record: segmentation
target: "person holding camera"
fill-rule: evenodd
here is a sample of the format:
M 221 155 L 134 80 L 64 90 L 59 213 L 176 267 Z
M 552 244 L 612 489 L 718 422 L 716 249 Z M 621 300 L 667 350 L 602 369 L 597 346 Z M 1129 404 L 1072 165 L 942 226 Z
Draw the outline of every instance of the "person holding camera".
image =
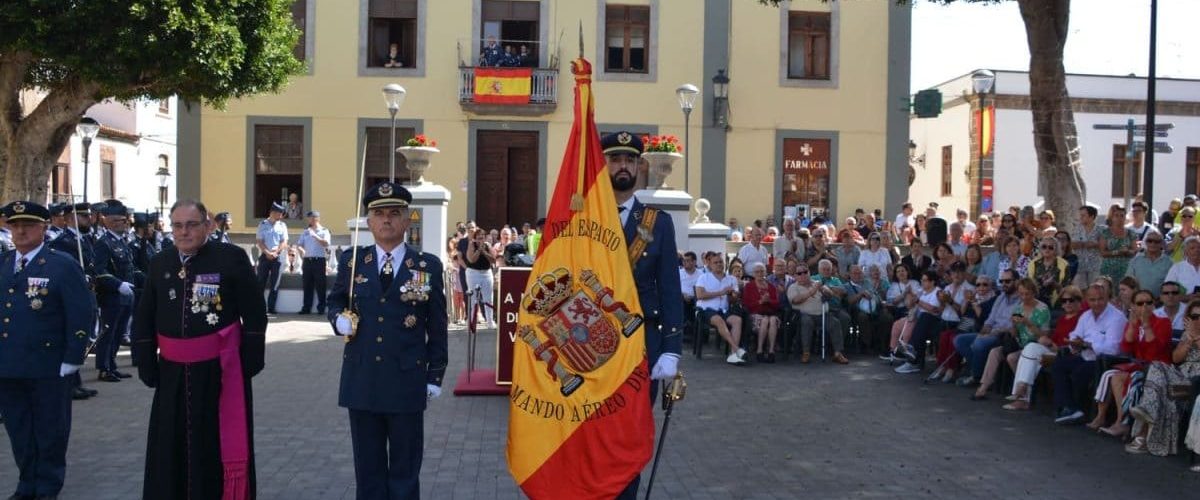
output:
M 496 328 L 493 303 L 493 285 L 494 281 L 492 271 L 496 259 L 492 246 L 487 241 L 487 231 L 477 227 L 470 235 L 465 260 L 467 266 L 466 273 L 467 294 L 471 298 L 468 308 L 472 307 L 475 300 L 482 300 L 484 317 L 488 328 Z M 483 298 L 479 299 L 476 293 L 477 288 L 481 293 Z

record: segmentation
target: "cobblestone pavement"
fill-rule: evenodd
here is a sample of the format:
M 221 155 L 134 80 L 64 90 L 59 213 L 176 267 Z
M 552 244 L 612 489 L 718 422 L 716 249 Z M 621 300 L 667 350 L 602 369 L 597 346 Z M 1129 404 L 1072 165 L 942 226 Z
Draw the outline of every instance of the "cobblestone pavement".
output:
M 703 361 L 686 356 L 681 366 L 689 381 L 689 397 L 677 408 L 655 486 L 655 498 L 706 499 L 747 498 L 1088 498 L 1197 498 L 1200 476 L 1187 470 L 1187 457 L 1129 456 L 1114 439 L 1091 434 L 1083 428 L 1058 429 L 1044 412 L 1015 415 L 1000 410 L 1001 401 L 969 402 L 967 390 L 936 384 L 922 387 L 917 376 L 899 376 L 871 357 L 855 356 L 848 367 L 818 362 L 801 367 L 796 361 L 740 368 L 728 366 L 711 351 Z M 270 325 L 267 369 L 254 381 L 259 499 L 352 499 L 355 491 L 346 412 L 336 406 L 341 343 L 317 317 L 281 316 Z M 505 499 L 521 497 L 507 470 L 504 455 L 507 408 L 504 397 L 454 397 L 449 391 L 465 363 L 466 335 L 459 331 L 451 333 L 451 365 L 444 394 L 426 414 L 426 452 L 421 484 L 424 498 Z M 84 372 L 87 385 L 102 392 L 98 398 L 76 403 L 64 499 L 128 500 L 140 497 L 145 435 L 151 391 L 134 380 L 114 384 L 95 381 L 94 369 Z M 16 472 L 4 433 L 0 433 L 0 497 L 14 490 Z M 494 336 L 481 334 L 480 365 L 490 364 Z M 122 366 L 129 360 L 122 350 Z

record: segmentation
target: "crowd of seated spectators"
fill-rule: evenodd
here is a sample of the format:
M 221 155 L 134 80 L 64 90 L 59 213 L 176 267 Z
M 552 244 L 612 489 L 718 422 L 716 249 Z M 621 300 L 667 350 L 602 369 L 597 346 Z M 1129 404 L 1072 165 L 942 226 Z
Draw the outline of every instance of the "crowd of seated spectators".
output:
M 906 203 L 893 220 L 861 211 L 837 224 L 824 218 L 785 220 L 778 231 L 772 222 L 733 229 L 730 241 L 748 240 L 733 256 L 720 252 L 708 252 L 699 259 L 707 270 L 696 268 L 697 255 L 685 254 L 680 276 L 686 298 L 698 312 L 696 328 L 711 328 L 728 347 L 727 363 L 745 366 L 752 348 L 758 362 L 775 363 L 777 350 L 799 353 L 800 363 L 809 363 L 816 354 L 845 365 L 851 352 L 875 352 L 900 374 L 924 374 L 926 380 L 970 388 L 969 399 L 983 402 L 996 392 L 1004 396 L 1003 410 L 1018 412 L 1033 409 L 1039 388 L 1058 425 L 1085 424 L 1090 431 L 1127 440 L 1125 451 L 1163 456 L 1177 453 L 1181 435 L 1188 449 L 1200 451 L 1200 407 L 1195 400 L 1200 381 L 1200 238 L 1196 222 L 1197 198 L 1191 195 L 1155 215 L 1144 202 L 1100 208 L 1086 204 L 1070 222 L 1049 210 L 1018 207 L 972 219 L 965 210 L 957 210 L 953 218 L 942 218 L 935 203 L 919 214 Z

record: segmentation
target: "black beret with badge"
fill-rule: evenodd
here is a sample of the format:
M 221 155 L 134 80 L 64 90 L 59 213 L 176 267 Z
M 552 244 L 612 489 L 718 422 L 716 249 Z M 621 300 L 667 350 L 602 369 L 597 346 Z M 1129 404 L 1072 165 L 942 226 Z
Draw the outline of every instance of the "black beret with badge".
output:
M 601 140 L 601 147 L 604 155 L 617 154 L 627 154 L 639 156 L 644 152 L 644 146 L 640 137 L 627 131 L 622 131 L 606 135 Z
M 398 183 L 386 182 L 382 182 L 373 187 L 367 192 L 362 201 L 364 207 L 368 209 L 390 207 L 408 207 L 412 200 L 412 195 L 407 189 Z
M 43 206 L 32 202 L 24 201 L 14 201 L 0 208 L 0 215 L 3 215 L 9 223 L 23 221 L 47 222 L 50 216 L 49 210 Z

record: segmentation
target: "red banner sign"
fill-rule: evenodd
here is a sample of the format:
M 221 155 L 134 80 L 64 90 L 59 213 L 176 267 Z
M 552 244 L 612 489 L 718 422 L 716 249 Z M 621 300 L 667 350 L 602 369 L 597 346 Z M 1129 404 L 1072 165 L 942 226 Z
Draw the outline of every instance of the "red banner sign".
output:
M 497 309 L 498 319 L 496 370 L 496 385 L 512 385 L 513 345 L 515 340 L 518 322 L 518 316 L 521 300 L 531 272 L 531 268 L 519 267 L 502 267 L 499 271 L 499 301 Z

